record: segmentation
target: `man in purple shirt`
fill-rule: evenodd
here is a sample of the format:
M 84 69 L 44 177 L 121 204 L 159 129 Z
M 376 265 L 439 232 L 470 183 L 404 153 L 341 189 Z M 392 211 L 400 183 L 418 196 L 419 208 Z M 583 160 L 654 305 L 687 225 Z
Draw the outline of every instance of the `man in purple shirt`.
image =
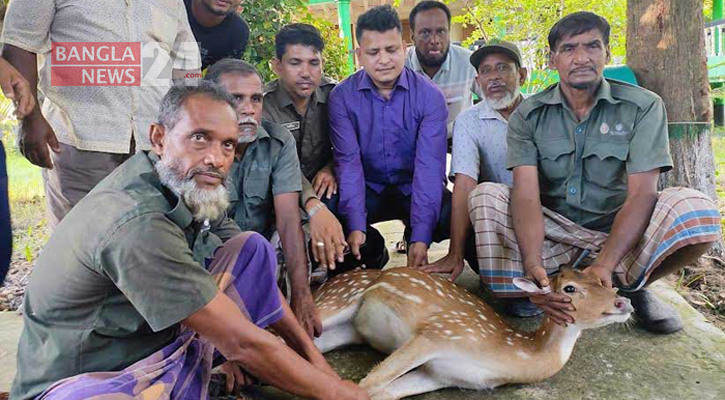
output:
M 356 38 L 358 42 L 357 57 L 363 68 L 340 84 L 332 92 L 328 102 L 330 126 L 330 137 L 334 151 L 334 162 L 339 184 L 339 211 L 345 223 L 348 234 L 347 242 L 353 254 L 359 258 L 359 248 L 365 242 L 369 224 L 400 218 L 406 225 L 406 239 L 410 244 L 408 248 L 408 267 L 414 267 L 427 263 L 427 250 L 432 240 L 439 241 L 449 237 L 450 193 L 444 188 L 448 112 L 443 94 L 430 79 L 404 66 L 406 56 L 400 19 L 392 7 L 387 5 L 372 8 L 357 19 Z

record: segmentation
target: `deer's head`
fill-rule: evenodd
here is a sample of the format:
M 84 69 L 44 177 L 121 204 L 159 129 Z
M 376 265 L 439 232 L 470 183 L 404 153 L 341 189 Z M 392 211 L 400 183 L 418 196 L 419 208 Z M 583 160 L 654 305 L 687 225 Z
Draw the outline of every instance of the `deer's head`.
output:
M 604 287 L 596 277 L 566 267 L 556 276 L 551 278 L 551 288 L 540 289 L 534 282 L 524 278 L 514 278 L 514 284 L 524 291 L 534 294 L 545 294 L 551 291 L 571 297 L 575 311 L 567 312 L 575 319 L 575 325 L 581 329 L 589 329 L 601 327 L 613 323 L 627 321 L 634 310 L 629 299 L 617 295 L 617 290 Z

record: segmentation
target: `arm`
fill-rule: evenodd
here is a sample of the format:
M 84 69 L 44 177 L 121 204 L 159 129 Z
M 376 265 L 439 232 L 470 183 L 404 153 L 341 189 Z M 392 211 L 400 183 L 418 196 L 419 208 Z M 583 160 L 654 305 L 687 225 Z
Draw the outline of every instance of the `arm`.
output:
M 410 217 L 412 233 L 410 238 L 411 244 L 408 259 L 408 267 L 416 267 L 427 262 L 427 250 L 432 240 L 432 234 L 439 219 L 445 176 L 447 141 L 447 123 L 448 113 L 444 97 L 440 91 L 429 93 L 429 98 L 425 107 L 423 119 L 419 127 L 414 165 L 411 200 L 411 213 Z
M 361 160 L 361 150 L 357 139 L 356 128 L 349 117 L 343 91 L 347 88 L 341 85 L 336 87 L 331 93 L 328 102 L 328 111 L 330 127 L 330 137 L 333 147 L 333 154 L 335 166 L 335 174 L 338 180 L 339 198 L 339 204 L 338 208 L 340 215 L 344 218 L 348 235 L 348 243 L 353 254 L 360 260 L 359 247 L 365 240 L 365 235 L 367 223 L 367 215 L 365 201 L 365 177 Z
M 12 100 L 15 106 L 15 114 L 18 119 L 23 119 L 35 109 L 35 98 L 32 93 L 32 90 L 27 80 L 10 64 L 4 59 L 0 58 L 0 87 L 5 97 Z
M 56 4 L 54 0 L 40 0 L 36 1 L 13 1 L 8 5 L 3 30 L 3 47 L 2 56 L 28 81 L 32 97 L 37 99 L 38 72 L 37 63 L 37 54 L 45 54 L 51 51 L 50 31 L 55 15 Z M 54 132 L 41 113 L 39 105 L 36 105 L 22 122 L 19 131 L 19 144 L 21 152 L 30 162 L 38 166 L 49 169 L 53 167 L 48 147 L 58 153 L 60 149 Z M 28 8 L 34 8 L 31 14 Z M 27 15 L 34 15 L 32 20 Z
M 465 245 L 468 233 L 471 223 L 468 211 L 468 195 L 477 187 L 477 181 L 470 177 L 464 174 L 458 173 L 456 175 L 454 188 L 452 196 L 452 204 L 451 227 L 449 251 L 447 255 L 435 263 L 422 267 L 421 270 L 431 273 L 450 273 L 449 280 L 453 281 L 462 273 L 464 266 Z
M 612 230 L 601 252 L 593 264 L 584 271 L 600 278 L 605 286 L 612 287 L 612 276 L 614 269 L 624 257 L 632 251 L 642 236 L 650 221 L 651 216 L 658 198 L 657 191 L 657 185 L 659 174 L 659 169 L 628 175 L 627 197 L 624 204 L 615 217 Z
M 322 329 L 321 322 L 313 301 L 309 285 L 307 258 L 305 248 L 305 240 L 300 223 L 301 219 L 298 204 L 298 195 L 296 192 L 279 194 L 274 196 L 274 205 L 277 218 L 277 228 L 280 236 L 291 283 L 291 292 L 290 303 L 294 312 L 301 324 L 310 336 L 320 336 Z
M 206 338 L 224 355 L 227 360 L 238 364 L 253 375 L 278 388 L 306 398 L 325 399 L 364 399 L 368 398 L 361 389 L 323 371 L 310 364 L 271 334 L 257 327 L 246 318 L 231 300 L 222 293 L 218 293 L 208 304 L 184 320 L 183 324 Z

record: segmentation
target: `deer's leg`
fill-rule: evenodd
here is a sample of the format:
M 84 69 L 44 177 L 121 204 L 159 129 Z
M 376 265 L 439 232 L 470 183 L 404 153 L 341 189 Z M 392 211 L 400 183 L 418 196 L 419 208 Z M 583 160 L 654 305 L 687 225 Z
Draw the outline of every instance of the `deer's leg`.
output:
M 436 379 L 426 372 L 418 370 L 407 373 L 393 381 L 381 391 L 372 396 L 372 400 L 396 400 L 406 397 L 433 391 L 450 386 Z
M 315 339 L 314 343 L 319 350 L 323 353 L 342 347 L 353 344 L 359 344 L 364 343 L 362 336 L 358 334 L 352 324 L 349 321 L 348 323 L 340 324 L 327 328 L 323 328 L 323 332 L 321 336 Z
M 360 386 L 365 389 L 372 395 L 386 388 L 390 383 L 408 372 L 429 361 L 435 356 L 435 345 L 425 337 L 420 336 L 416 336 L 398 349 L 377 366 L 360 382 Z

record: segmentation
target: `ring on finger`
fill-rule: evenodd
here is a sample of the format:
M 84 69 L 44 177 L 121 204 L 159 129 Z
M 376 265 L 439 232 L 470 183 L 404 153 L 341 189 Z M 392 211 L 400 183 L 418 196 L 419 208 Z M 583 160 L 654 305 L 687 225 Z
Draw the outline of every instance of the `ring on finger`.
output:
M 319 247 L 325 247 L 325 243 L 320 241 L 318 242 L 316 242 L 316 246 Z

